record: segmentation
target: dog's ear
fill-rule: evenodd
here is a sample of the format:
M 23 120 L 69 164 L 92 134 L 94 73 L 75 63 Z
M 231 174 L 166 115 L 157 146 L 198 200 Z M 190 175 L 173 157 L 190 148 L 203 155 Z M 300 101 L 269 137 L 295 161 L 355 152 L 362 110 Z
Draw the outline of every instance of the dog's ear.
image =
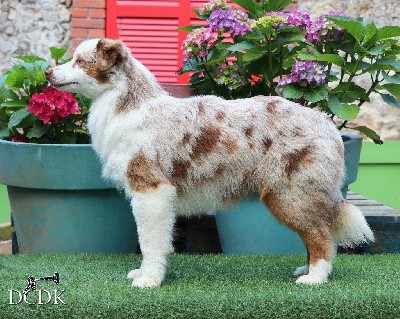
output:
M 128 55 L 124 46 L 122 42 L 117 40 L 100 39 L 97 44 L 96 51 L 97 49 L 96 56 L 96 60 L 97 66 L 101 71 L 105 71 L 109 69 L 115 65 L 122 65 L 125 61 L 127 59 Z

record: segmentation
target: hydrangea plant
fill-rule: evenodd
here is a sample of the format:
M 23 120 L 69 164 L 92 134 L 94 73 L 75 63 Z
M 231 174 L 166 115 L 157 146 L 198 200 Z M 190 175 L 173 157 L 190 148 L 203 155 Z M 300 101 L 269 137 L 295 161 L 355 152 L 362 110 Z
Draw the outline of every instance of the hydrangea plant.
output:
M 215 94 L 228 98 L 241 98 L 259 95 L 279 95 L 308 107 L 316 107 L 328 113 L 339 129 L 346 128 L 354 129 L 373 139 L 377 143 L 382 143 L 378 134 L 369 128 L 348 123 L 356 119 L 362 105 L 369 100 L 372 93 L 378 93 L 387 104 L 400 108 L 400 60 L 399 26 L 387 26 L 379 28 L 373 23 L 368 23 L 360 19 L 351 18 L 340 12 L 329 12 L 312 21 L 308 12 L 302 11 L 286 12 L 282 11 L 292 0 L 232 0 L 234 7 L 225 0 L 212 0 L 202 8 L 195 10 L 199 18 L 206 21 L 206 25 L 184 27 L 182 31 L 190 31 L 183 45 L 184 58 L 180 73 L 191 72 L 191 86 L 198 94 Z M 360 87 L 355 80 L 361 76 L 368 76 L 370 82 Z
M 62 91 L 50 86 L 44 74 L 51 62 L 36 56 L 16 56 L 21 62 L 16 64 L 0 77 L 0 138 L 17 142 L 26 142 L 60 144 L 89 143 L 90 139 L 86 127 L 88 109 L 92 101 L 81 95 Z M 62 59 L 68 49 L 51 47 L 50 51 L 55 65 L 68 61 Z

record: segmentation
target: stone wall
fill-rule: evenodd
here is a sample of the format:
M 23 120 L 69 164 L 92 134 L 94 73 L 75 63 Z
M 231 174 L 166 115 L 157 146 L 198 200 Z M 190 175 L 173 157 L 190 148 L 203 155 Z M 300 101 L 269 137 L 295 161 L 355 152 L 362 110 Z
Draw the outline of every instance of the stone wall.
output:
M 361 17 L 367 21 L 374 21 L 378 26 L 391 25 L 396 25 L 400 26 L 400 6 L 398 1 L 390 0 L 347 0 L 298 0 L 298 9 L 309 11 L 313 19 L 330 11 L 343 11 L 348 15 L 354 17 Z M 386 105 L 378 95 L 374 93 L 371 97 L 371 102 L 363 105 L 359 116 L 356 123 L 349 123 L 355 125 L 365 125 L 373 129 L 385 140 L 400 140 L 400 110 Z M 359 84 L 363 85 L 362 80 Z
M 69 9 L 73 0 L 0 0 L 0 72 L 2 73 L 13 64 L 13 57 L 17 55 L 37 55 L 50 59 L 49 46 L 66 47 L 70 47 L 71 14 Z

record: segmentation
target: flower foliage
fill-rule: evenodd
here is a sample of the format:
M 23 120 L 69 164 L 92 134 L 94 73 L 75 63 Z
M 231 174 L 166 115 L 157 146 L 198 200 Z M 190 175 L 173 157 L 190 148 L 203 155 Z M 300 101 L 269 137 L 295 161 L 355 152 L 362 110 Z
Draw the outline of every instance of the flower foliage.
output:
M 386 103 L 395 107 L 400 107 L 400 62 L 398 58 L 400 51 L 400 27 L 390 26 L 379 28 L 373 23 L 348 17 L 343 13 L 329 12 L 312 21 L 308 12 L 302 11 L 284 12 L 283 10 L 292 0 L 265 0 L 261 1 L 241 0 L 232 0 L 235 7 L 223 0 L 212 0 L 202 8 L 196 10 L 199 18 L 205 20 L 206 26 L 191 26 L 186 29 L 191 31 L 183 45 L 184 58 L 180 73 L 191 72 L 191 83 L 193 90 L 200 94 L 215 94 L 228 98 L 241 98 L 259 95 L 279 95 L 308 107 L 317 107 L 327 113 L 337 125 L 338 129 L 349 128 L 355 129 L 371 138 L 377 143 L 381 143 L 379 136 L 372 130 L 364 126 L 357 126 L 355 122 L 361 106 L 368 101 L 371 93 L 378 93 Z M 370 80 L 369 87 L 361 87 L 355 83 L 356 78 L 368 74 Z
M 0 138 L 10 140 L 14 142 L 55 143 L 89 143 L 89 137 L 86 127 L 88 109 L 92 101 L 81 95 L 60 91 L 49 85 L 44 73 L 51 63 L 37 56 L 17 56 L 21 62 L 16 64 L 0 77 Z M 62 59 L 68 49 L 51 47 L 51 53 L 56 65 L 67 61 Z

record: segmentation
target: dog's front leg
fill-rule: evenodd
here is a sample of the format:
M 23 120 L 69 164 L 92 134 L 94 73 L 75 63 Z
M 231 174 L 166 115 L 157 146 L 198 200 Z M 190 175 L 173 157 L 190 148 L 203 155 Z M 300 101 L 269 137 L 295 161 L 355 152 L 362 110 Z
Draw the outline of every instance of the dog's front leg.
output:
M 133 287 L 150 288 L 160 286 L 165 276 L 168 254 L 173 251 L 173 228 L 175 220 L 174 203 L 176 196 L 176 190 L 172 185 L 162 184 L 157 188 L 145 193 L 134 193 L 132 199 L 131 203 L 137 226 L 140 245 L 143 257 L 141 268 L 130 271 L 127 277 L 133 279 Z

